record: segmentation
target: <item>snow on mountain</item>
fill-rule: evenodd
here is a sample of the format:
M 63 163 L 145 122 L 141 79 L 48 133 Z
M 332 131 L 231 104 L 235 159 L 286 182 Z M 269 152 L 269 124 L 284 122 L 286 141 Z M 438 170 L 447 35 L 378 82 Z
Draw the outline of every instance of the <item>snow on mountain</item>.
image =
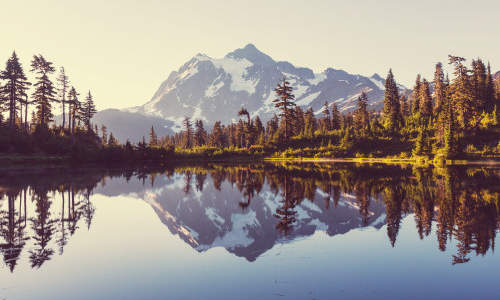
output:
M 325 206 L 325 199 L 329 198 L 328 194 L 318 188 L 314 199 L 305 199 L 295 207 L 297 221 L 289 235 L 284 236 L 276 230 L 277 218 L 273 215 L 281 204 L 282 195 L 271 190 L 267 183 L 251 200 L 248 206 L 242 209 L 240 201 L 247 202 L 247 197 L 229 181 L 224 181 L 217 189 L 212 177 L 208 174 L 201 190 L 195 187 L 196 177 L 177 173 L 170 177 L 162 176 L 157 177 L 152 185 L 143 185 L 139 178 L 132 177 L 125 186 L 123 178 L 110 178 L 105 185 L 96 189 L 96 193 L 108 195 L 129 195 L 145 201 L 152 207 L 163 224 L 173 233 L 197 251 L 202 252 L 217 247 L 222 247 L 236 255 L 253 261 L 277 244 L 290 242 L 295 239 L 310 236 L 317 230 L 325 231 L 329 235 L 343 234 L 355 228 L 367 226 L 378 228 L 385 224 L 385 206 L 378 202 L 371 202 L 368 225 L 363 223 L 355 196 L 346 194 L 342 194 L 337 207 L 333 208 L 330 198 L 331 207 Z
M 384 79 L 376 74 L 369 78 L 359 75 L 353 75 L 341 70 L 329 68 L 323 72 L 318 74 L 307 68 L 296 67 L 288 62 L 276 61 L 260 51 L 252 43 L 228 54 L 223 58 L 212 58 L 201 53 L 195 56 L 176 71 L 172 72 L 159 88 L 150 101 L 141 106 L 128 109 L 126 111 L 163 118 L 178 123 L 185 116 L 203 120 L 209 123 L 219 120 L 227 123 L 237 119 L 237 112 L 242 106 L 246 107 L 253 116 L 259 115 L 262 119 L 269 119 L 276 111 L 272 102 L 275 96 L 274 89 L 276 85 L 282 77 L 286 76 L 294 89 L 297 104 L 306 109 L 312 107 L 314 111 L 318 111 L 325 101 L 337 103 L 341 111 L 354 109 L 356 99 L 362 91 L 368 92 L 369 104 L 372 109 L 380 108 L 384 89 Z
M 350 111 L 355 109 L 357 97 L 364 91 L 369 95 L 369 109 L 377 110 L 383 107 L 384 79 L 377 74 L 370 77 L 350 74 L 342 70 L 329 68 L 320 73 L 314 73 L 311 69 L 295 66 L 287 61 L 276 61 L 260 51 L 251 43 L 243 48 L 237 49 L 222 58 L 212 58 L 204 54 L 197 54 L 176 71 L 171 72 L 167 79 L 163 82 L 150 100 L 143 105 L 123 110 L 125 112 L 163 120 L 170 122 L 169 130 L 176 131 L 182 130 L 182 121 L 184 116 L 203 120 L 208 126 L 219 120 L 226 124 L 237 120 L 237 113 L 243 106 L 249 111 L 252 117 L 259 116 L 264 120 L 271 118 L 277 111 L 272 102 L 275 98 L 274 88 L 285 75 L 293 88 L 297 104 L 306 109 L 312 107 L 314 111 L 319 113 L 324 102 L 335 102 L 341 111 Z M 114 122 L 109 116 L 105 121 Z M 131 140 L 138 140 L 134 135 Z

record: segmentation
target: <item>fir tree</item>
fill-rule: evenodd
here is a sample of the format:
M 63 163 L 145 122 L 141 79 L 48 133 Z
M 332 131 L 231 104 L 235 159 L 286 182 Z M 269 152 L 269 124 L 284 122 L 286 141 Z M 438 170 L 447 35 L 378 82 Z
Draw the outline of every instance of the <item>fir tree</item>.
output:
M 202 120 L 196 120 L 195 122 L 195 126 L 194 141 L 196 146 L 201 146 L 205 144 L 207 139 L 207 133 L 204 127 Z
M 62 106 L 62 115 L 63 119 L 62 123 L 62 127 L 65 128 L 66 122 L 66 114 L 65 110 L 66 104 L 67 102 L 66 97 L 69 87 L 69 79 L 65 72 L 65 68 L 61 66 L 59 75 L 57 79 L 57 80 L 59 87 L 58 89 L 59 93 L 59 101 L 61 102 Z
M 409 117 L 410 113 L 409 105 L 408 104 L 407 97 L 404 95 L 403 94 L 400 98 L 401 116 L 402 114 L 403 119 L 405 119 Z
M 327 101 L 325 101 L 322 112 L 324 116 L 323 123 L 322 121 L 323 129 L 324 131 L 328 131 L 331 130 L 331 119 L 330 114 L 329 105 Z
M 118 142 L 114 136 L 112 132 L 111 132 L 109 136 L 108 145 L 111 146 L 117 146 L 118 144 Z
M 357 100 L 357 108 L 354 114 L 354 122 L 356 129 L 362 133 L 363 134 L 370 132 L 370 126 L 369 115 L 367 109 L 367 105 L 368 99 L 366 93 L 363 91 Z
M 71 87 L 68 94 L 68 115 L 69 127 L 72 134 L 73 132 L 76 124 L 76 120 L 80 118 L 81 104 L 81 103 L 78 99 L 79 94 L 74 87 Z
M 421 78 L 420 74 L 418 74 L 416 80 L 415 85 L 413 89 L 412 97 L 413 97 L 411 105 L 412 113 L 415 114 L 420 111 L 420 95 L 419 95 L 421 88 L 420 89 L 421 83 Z
M 307 137 L 312 138 L 316 129 L 316 125 L 314 115 L 312 108 L 310 108 L 306 111 L 304 119 L 305 126 L 304 124 L 304 136 Z
M 401 111 L 399 103 L 399 93 L 398 88 L 393 75 L 392 70 L 389 70 L 388 76 L 387 76 L 385 84 L 384 110 L 384 125 L 387 131 L 392 134 L 398 132 L 402 122 Z
M 213 127 L 212 132 L 210 136 L 210 145 L 216 147 L 224 147 L 224 140 L 222 128 L 221 123 L 220 121 L 216 121 Z
M 456 149 L 455 132 L 454 121 L 453 110 L 451 106 L 452 105 L 448 105 L 447 112 L 447 116 L 446 129 L 444 135 L 444 147 L 445 155 L 448 157 L 452 157 L 455 153 Z
M 487 112 L 491 112 L 495 107 L 495 87 L 491 70 L 491 69 L 489 62 L 487 67 L 486 88 L 486 104 L 485 108 Z
M 91 120 L 96 113 L 97 111 L 90 91 L 89 91 L 84 103 L 81 107 L 81 112 L 82 120 L 86 126 L 89 131 L 91 130 Z
M 420 87 L 419 97 L 420 96 L 419 102 L 420 100 L 420 106 L 419 104 L 421 116 L 426 124 L 428 122 L 432 115 L 432 100 L 430 91 L 430 87 L 428 81 L 424 78 Z
M 37 122 L 43 127 L 47 127 L 47 125 L 52 119 L 52 102 L 56 101 L 54 97 L 55 95 L 55 89 L 53 84 L 49 77 L 49 75 L 55 72 L 52 62 L 47 61 L 42 55 L 35 55 L 31 63 L 32 71 L 38 74 L 36 78 L 37 82 L 34 84 L 35 90 L 32 96 L 37 108 Z
M 444 81 L 445 80 L 444 75 L 442 68 L 442 64 L 441 63 L 437 63 L 435 67 L 434 80 L 434 111 L 436 114 L 439 113 L 444 103 L 446 95 L 446 89 Z
M 184 119 L 183 123 L 184 125 L 184 148 L 188 148 L 188 149 L 193 147 L 193 133 L 192 124 L 190 118 L 186 116 Z
M 101 128 L 101 133 L 102 135 L 101 140 L 103 145 L 105 145 L 106 144 L 108 140 L 107 131 L 107 127 L 104 125 L 102 125 Z
M 473 116 L 472 112 L 473 108 L 472 107 L 473 99 L 472 86 L 469 79 L 469 72 L 464 65 L 465 58 L 453 56 L 449 55 L 449 64 L 453 65 L 455 69 L 454 74 L 455 78 L 450 86 L 450 100 L 453 104 L 453 108 L 457 113 L 457 119 L 462 128 L 466 128 L 470 125 L 470 121 Z
M 22 105 L 24 103 L 28 106 L 28 103 L 24 101 L 27 95 L 26 92 L 30 84 L 27 80 L 22 67 L 15 52 L 13 52 L 12 56 L 8 59 L 5 70 L 0 72 L 0 79 L 6 80 L 5 85 L 0 87 L 0 99 L 2 98 L 6 99 L 7 108 L 9 115 L 8 124 L 10 128 L 14 128 L 16 120 L 18 105 L 19 103 L 21 105 L 20 109 L 22 110 Z M 0 113 L 2 109 L 0 106 Z
M 332 113 L 331 123 L 332 121 L 331 128 L 335 130 L 337 129 L 340 129 L 341 121 L 341 116 L 337 106 L 335 103 L 333 103 L 332 108 Z
M 291 123 L 293 116 L 293 107 L 295 107 L 295 103 L 292 101 L 296 98 L 292 93 L 292 88 L 284 75 L 280 84 L 279 82 L 275 91 L 277 95 L 277 99 L 273 100 L 275 107 L 281 110 L 281 116 L 284 123 L 285 130 L 284 131 L 284 137 L 287 141 L 290 135 Z
M 152 126 L 150 131 L 149 138 L 149 145 L 150 147 L 154 147 L 158 146 L 158 138 L 153 126 Z

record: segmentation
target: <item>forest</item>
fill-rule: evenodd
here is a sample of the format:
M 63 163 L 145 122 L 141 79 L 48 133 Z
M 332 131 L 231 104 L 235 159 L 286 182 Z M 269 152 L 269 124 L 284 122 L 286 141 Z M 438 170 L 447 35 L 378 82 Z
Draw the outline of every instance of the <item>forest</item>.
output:
M 82 100 L 61 66 L 54 83 L 55 66 L 41 55 L 34 55 L 30 65 L 35 81 L 29 82 L 15 51 L 0 74 L 0 160 L 24 157 L 37 160 L 51 158 L 67 161 L 130 161 L 192 159 L 198 160 L 213 159 L 302 158 L 383 158 L 406 160 L 500 159 L 500 74 L 492 74 L 490 66 L 477 57 L 468 67 L 465 58 L 450 55 L 448 62 L 453 69 L 452 78 L 445 74 L 442 63 L 436 63 L 433 81 L 417 76 L 412 92 L 401 92 L 390 69 L 385 81 L 384 107 L 381 111 L 370 110 L 366 91 L 360 91 L 354 111 L 340 112 L 335 103 L 326 101 L 321 112 L 314 112 L 311 107 L 305 111 L 294 103 L 293 88 L 285 77 L 277 83 L 275 105 L 279 113 L 265 123 L 257 116 L 252 118 L 248 110 L 242 107 L 237 114 L 238 122 L 226 125 L 217 120 L 211 129 L 206 129 L 202 120 L 184 119 L 184 130 L 173 135 L 158 137 L 153 126 L 140 143 L 119 142 L 105 126 L 93 124 L 92 119 L 97 110 L 90 90 Z M 54 122 L 54 104 L 62 107 L 62 123 Z

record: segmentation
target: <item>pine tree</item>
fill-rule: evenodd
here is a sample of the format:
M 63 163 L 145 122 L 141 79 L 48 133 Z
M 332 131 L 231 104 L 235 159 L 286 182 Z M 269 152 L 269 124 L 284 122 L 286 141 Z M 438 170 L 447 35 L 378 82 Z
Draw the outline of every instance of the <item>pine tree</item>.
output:
M 284 75 L 280 84 L 279 82 L 275 91 L 277 95 L 277 99 L 273 100 L 275 107 L 281 110 L 281 116 L 285 126 L 284 135 L 286 141 L 290 136 L 291 123 L 293 116 L 293 108 L 295 107 L 295 103 L 292 101 L 296 98 L 292 93 L 292 88 Z
M 149 145 L 150 147 L 154 147 L 158 146 L 158 138 L 153 126 L 152 126 L 150 131 L 149 138 Z
M 7 80 L 4 86 L 0 87 L 0 98 L 6 99 L 7 107 L 9 114 L 9 119 L 8 124 L 10 128 L 14 128 L 16 120 L 18 106 L 18 102 L 21 106 L 20 108 L 22 111 L 22 103 L 28 104 L 25 100 L 26 96 L 26 92 L 30 84 L 27 80 L 22 67 L 15 52 L 13 52 L 12 56 L 8 59 L 5 70 L 0 72 L 0 79 Z M 0 106 L 0 113 L 2 108 Z
M 35 55 L 31 63 L 32 71 L 38 74 L 36 78 L 37 82 L 34 84 L 35 90 L 32 96 L 37 108 L 37 121 L 41 126 L 46 128 L 48 123 L 52 120 L 52 102 L 56 101 L 54 97 L 55 95 L 55 89 L 53 84 L 49 77 L 49 75 L 55 72 L 55 68 L 52 66 L 52 62 L 47 61 L 42 55 Z
M 111 132 L 109 136 L 108 145 L 111 146 L 118 146 L 118 142 L 114 136 L 112 132 Z
M 68 94 L 68 119 L 70 131 L 73 134 L 76 123 L 76 120 L 80 118 L 81 104 L 81 103 L 78 99 L 79 94 L 74 87 L 71 87 Z
M 455 78 L 450 86 L 450 100 L 453 104 L 453 108 L 457 113 L 457 119 L 462 128 L 466 128 L 469 126 L 473 116 L 473 109 L 472 105 L 474 97 L 472 91 L 473 89 L 469 79 L 469 70 L 464 65 L 465 58 L 453 56 L 449 55 L 449 64 L 454 65 L 455 70 L 454 72 Z
M 420 86 L 420 93 L 419 91 L 420 100 L 419 98 L 420 104 L 419 104 L 421 116 L 426 124 L 432 116 L 432 100 L 430 91 L 430 87 L 428 81 L 424 78 L 421 85 Z
M 190 118 L 186 116 L 183 122 L 185 131 L 184 132 L 184 148 L 185 148 L 189 149 L 193 147 L 193 133 L 192 124 Z
M 212 132 L 210 136 L 210 145 L 216 147 L 220 147 L 220 148 L 224 147 L 224 140 L 223 133 L 220 121 L 216 121 L 213 127 Z
M 90 91 L 89 91 L 84 103 L 81 107 L 81 112 L 82 120 L 86 126 L 89 131 L 91 130 L 91 120 L 96 113 L 97 111 Z
M 401 126 L 402 122 L 401 111 L 399 103 L 399 91 L 393 75 L 392 70 L 389 70 L 388 76 L 387 76 L 385 84 L 384 110 L 384 123 L 386 130 L 392 134 L 394 134 L 398 131 Z
M 357 100 L 357 107 L 358 107 L 354 113 L 354 122 L 355 128 L 363 134 L 370 132 L 370 126 L 369 115 L 367 110 L 367 106 L 368 100 L 366 93 L 363 91 Z
M 437 63 L 435 68 L 434 79 L 434 111 L 436 114 L 439 113 L 442 107 L 445 100 L 446 94 L 446 89 L 444 81 L 445 80 L 444 75 L 442 68 L 442 64 L 441 63 Z
M 448 105 L 447 110 L 447 116 L 446 129 L 444 135 L 444 145 L 445 155 L 448 157 L 452 157 L 455 153 L 456 150 L 455 131 L 454 121 L 453 110 L 451 106 L 452 105 Z
M 421 78 L 420 74 L 418 74 L 416 80 L 415 86 L 414 86 L 412 95 L 413 97 L 411 105 L 413 115 L 420 111 L 420 95 L 419 95 L 421 88 L 420 89 L 421 83 Z
M 101 129 L 102 136 L 101 141 L 104 146 L 106 144 L 108 140 L 107 132 L 107 128 L 104 124 L 103 126 L 102 124 Z
M 403 94 L 400 98 L 401 116 L 402 114 L 403 119 L 405 119 L 409 117 L 410 113 L 409 105 L 408 104 L 407 97 L 404 95 Z
M 341 116 L 337 106 L 335 103 L 333 103 L 332 108 L 332 116 L 331 123 L 332 121 L 331 128 L 335 130 L 337 129 L 340 129 L 341 121 Z
M 59 75 L 57 79 L 57 80 L 59 87 L 58 89 L 59 93 L 59 99 L 57 99 L 61 102 L 62 106 L 62 115 L 63 119 L 62 123 L 62 127 L 65 128 L 66 122 L 66 116 L 65 107 L 67 102 L 66 97 L 69 87 L 69 79 L 65 72 L 65 68 L 61 66 Z
M 207 138 L 207 133 L 204 127 L 202 120 L 196 120 L 195 122 L 195 126 L 194 141 L 196 146 L 201 146 L 206 144 Z
M 316 129 L 316 125 L 314 115 L 312 108 L 310 108 L 306 111 L 304 119 L 305 126 L 304 124 L 304 136 L 307 137 L 312 138 Z
M 322 112 L 324 116 L 323 122 L 322 123 L 323 129 L 324 131 L 328 131 L 331 130 L 331 119 L 330 114 L 329 105 L 327 101 L 325 101 Z
M 491 70 L 491 69 L 489 62 L 487 67 L 486 88 L 486 104 L 485 108 L 487 112 L 491 112 L 495 107 L 495 87 Z

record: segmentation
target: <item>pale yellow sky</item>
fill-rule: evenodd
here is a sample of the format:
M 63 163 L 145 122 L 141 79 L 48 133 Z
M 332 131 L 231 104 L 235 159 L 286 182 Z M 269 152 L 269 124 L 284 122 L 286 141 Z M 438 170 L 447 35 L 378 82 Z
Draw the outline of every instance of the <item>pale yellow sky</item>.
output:
M 463 0 L 434 0 L 406 1 L 402 0 L 318 1 L 279 0 L 269 1 L 188 1 L 125 1 L 20 0 L 1 2 L 0 30 L 2 42 L 0 48 L 0 67 L 4 67 L 5 62 L 15 48 L 27 72 L 32 55 L 40 53 L 59 66 L 64 66 L 72 82 L 82 95 L 91 88 L 99 109 L 114 107 L 123 108 L 142 104 L 149 100 L 160 84 L 169 74 L 199 52 L 216 58 L 250 43 L 277 60 L 287 60 L 296 65 L 309 67 L 318 73 L 329 67 L 340 68 L 352 73 L 370 75 L 376 72 L 384 77 L 391 66 L 398 81 L 411 87 L 417 72 L 431 79 L 434 65 L 437 61 L 446 62 L 448 53 L 470 58 L 479 56 L 491 61 L 493 70 L 500 70 L 500 28 L 498 19 L 500 1 L 490 0 L 467 1 Z

